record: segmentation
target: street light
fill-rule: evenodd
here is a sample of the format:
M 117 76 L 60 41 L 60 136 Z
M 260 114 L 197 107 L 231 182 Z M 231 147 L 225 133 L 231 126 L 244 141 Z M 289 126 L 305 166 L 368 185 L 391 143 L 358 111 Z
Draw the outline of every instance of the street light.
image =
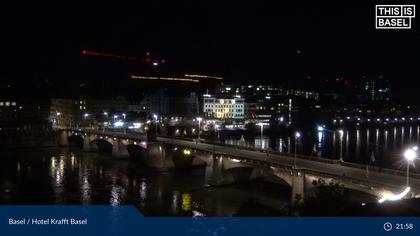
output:
M 297 148 L 297 144 L 298 140 L 301 136 L 301 133 L 297 131 L 295 134 L 295 138 L 294 149 L 294 168 L 296 168 L 296 164 Z
M 341 129 L 339 130 L 338 131 L 340 135 L 340 160 L 341 162 L 345 161 L 343 159 L 343 150 L 342 152 L 343 147 L 342 149 L 343 139 L 344 131 Z
M 318 124 L 317 129 L 319 132 L 323 132 L 324 130 L 324 126 L 320 125 L 319 126 Z
M 157 137 L 157 133 L 158 129 L 157 131 L 158 116 L 155 114 L 153 114 L 153 117 L 155 121 L 155 134 Z
M 200 140 L 200 135 L 201 129 L 200 125 L 201 126 L 202 117 L 197 117 L 196 119 L 198 122 L 198 140 Z
M 409 186 L 409 174 L 410 164 L 416 157 L 417 159 L 417 151 L 416 153 L 417 147 L 413 147 L 408 149 L 404 152 L 404 156 L 407 161 L 406 184 L 408 188 Z

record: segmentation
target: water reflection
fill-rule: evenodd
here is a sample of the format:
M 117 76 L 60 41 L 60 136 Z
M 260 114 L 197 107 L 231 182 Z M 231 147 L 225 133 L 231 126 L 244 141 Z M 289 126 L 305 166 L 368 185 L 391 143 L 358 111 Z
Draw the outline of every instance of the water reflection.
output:
M 41 149 L 37 152 L 32 150 L 25 150 L 20 152 L 12 152 L 7 160 L 0 165 L 0 191 L 4 194 L 0 194 L 0 204 L 102 204 L 111 205 L 132 204 L 136 206 L 148 215 L 188 215 L 192 216 L 215 215 L 223 215 L 230 216 L 236 214 L 240 206 L 250 198 L 260 202 L 266 201 L 275 206 L 282 206 L 289 203 L 290 188 L 284 193 L 280 187 L 263 194 L 256 194 L 264 189 L 265 182 L 261 181 L 229 186 L 218 188 L 209 188 L 207 184 L 208 178 L 206 168 L 195 168 L 191 170 L 159 173 L 146 167 L 140 162 L 115 160 L 106 154 L 96 153 L 84 153 L 80 150 L 76 150 L 73 154 L 66 149 Z M 269 145 L 279 145 L 283 143 L 283 148 L 286 138 L 278 139 Z M 248 143 L 255 142 L 248 139 Z M 30 172 L 37 173 L 30 176 Z
M 191 211 L 192 203 L 191 195 L 189 193 L 185 193 L 181 195 L 182 200 L 180 201 L 182 202 L 181 209 L 184 211 Z
M 390 126 L 392 127 L 374 128 L 357 128 L 353 130 L 343 130 L 343 136 L 337 129 L 330 132 L 316 132 L 311 134 L 303 134 L 303 138 L 300 142 L 298 152 L 308 156 L 314 156 L 314 152 L 320 158 L 339 159 L 341 156 L 344 160 L 362 163 L 366 163 L 369 159 L 372 152 L 379 156 L 376 164 L 394 168 L 394 163 L 390 160 L 401 152 L 401 148 L 405 145 L 420 141 L 420 126 L 412 127 L 414 126 Z M 247 137 L 247 146 L 251 147 L 268 149 L 286 153 L 290 153 L 293 137 L 285 136 L 278 137 L 264 136 L 262 141 L 261 136 L 257 135 L 254 139 Z M 234 143 L 236 139 L 235 137 L 225 138 L 225 143 Z M 250 144 L 253 140 L 254 145 Z
M 345 144 L 346 142 L 345 147 L 345 151 L 346 149 L 345 153 L 345 157 L 348 157 L 349 155 L 349 131 L 346 131 L 346 136 L 345 141 L 346 139 Z
M 360 131 L 358 128 L 356 131 L 356 156 L 357 159 L 360 159 Z

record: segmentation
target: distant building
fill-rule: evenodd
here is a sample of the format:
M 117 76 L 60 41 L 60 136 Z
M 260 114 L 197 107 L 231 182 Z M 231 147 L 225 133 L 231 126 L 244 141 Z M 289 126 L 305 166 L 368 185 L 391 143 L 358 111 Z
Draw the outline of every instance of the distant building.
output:
M 75 126 L 76 122 L 75 111 L 75 104 L 74 100 L 70 99 L 56 98 L 52 98 L 51 101 L 49 119 L 54 127 L 57 128 L 62 128 Z
M 0 123 L 5 124 L 10 124 L 15 122 L 17 118 L 17 105 L 16 101 L 6 100 L 0 100 Z
M 391 93 L 389 80 L 386 80 L 381 77 L 380 77 L 376 79 L 369 79 L 369 80 L 365 82 L 364 89 L 364 93 L 367 100 L 372 101 L 389 101 L 391 97 Z
M 233 84 L 231 85 L 221 85 L 216 90 L 216 94 L 222 94 L 226 96 L 241 96 L 245 101 L 245 115 L 246 123 L 268 122 L 280 125 L 292 125 L 292 118 L 296 116 L 298 112 L 312 106 L 315 103 L 319 102 L 319 93 L 315 91 L 298 89 L 286 88 L 280 85 L 259 85 L 253 84 L 243 85 Z
M 118 97 L 114 99 L 81 99 L 77 101 L 75 101 L 76 108 L 79 112 L 79 116 L 81 117 L 85 113 L 91 114 L 94 115 L 99 114 L 104 112 L 113 113 L 120 113 L 127 112 L 129 103 L 124 97 Z
M 118 114 L 120 115 L 128 111 L 128 101 L 121 97 L 114 99 L 98 99 L 82 98 L 76 99 L 54 98 L 51 99 L 49 117 L 49 121 L 52 123 L 53 127 L 68 127 L 87 126 L 91 125 L 94 120 L 99 116 L 103 116 L 104 113 L 109 115 L 114 114 Z
M 43 129 L 50 128 L 49 121 L 50 103 L 49 99 L 38 99 L 34 98 L 30 99 L 20 99 L 4 98 L 0 98 L 0 128 L 16 130 Z
M 224 120 L 228 119 L 237 120 L 243 120 L 245 116 L 245 99 L 238 96 L 233 97 L 231 96 L 212 96 L 208 94 L 203 94 L 203 112 L 206 117 L 211 118 L 215 118 Z
M 142 102 L 140 103 L 139 108 L 145 111 L 150 117 L 154 114 L 165 117 L 175 116 L 186 117 L 191 117 L 196 116 L 199 112 L 199 100 L 197 95 L 195 92 L 185 93 L 178 93 L 170 92 L 160 89 L 155 92 L 146 95 Z
M 305 99 L 315 100 L 319 100 L 319 93 L 314 91 L 305 90 L 299 89 L 285 88 L 279 85 L 262 85 L 250 84 L 246 85 L 232 84 L 230 85 L 221 85 L 216 88 L 216 94 L 234 94 L 232 95 L 238 94 L 242 95 L 246 97 L 251 96 L 269 96 L 273 97 L 278 96 L 284 96 L 297 97 Z

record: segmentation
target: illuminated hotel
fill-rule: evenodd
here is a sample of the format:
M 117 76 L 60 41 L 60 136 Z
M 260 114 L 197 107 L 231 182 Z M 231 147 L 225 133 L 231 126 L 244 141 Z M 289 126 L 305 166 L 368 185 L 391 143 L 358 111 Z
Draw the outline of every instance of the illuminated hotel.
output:
M 227 96 L 221 97 L 216 97 L 209 94 L 203 94 L 203 112 L 206 117 L 212 118 L 223 119 L 223 120 L 228 119 L 240 120 L 244 119 L 244 103 L 245 103 L 244 99 L 239 96 L 225 97 Z

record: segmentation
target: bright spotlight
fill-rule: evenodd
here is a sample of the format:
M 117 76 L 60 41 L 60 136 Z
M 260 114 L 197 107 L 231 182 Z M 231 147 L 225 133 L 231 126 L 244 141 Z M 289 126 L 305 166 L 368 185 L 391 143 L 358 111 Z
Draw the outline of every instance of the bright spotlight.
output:
M 124 124 L 124 122 L 120 121 L 118 121 L 114 123 L 114 127 L 118 128 L 123 126 Z
M 417 157 L 417 153 L 416 152 L 413 148 L 411 148 L 407 149 L 404 153 L 404 156 L 406 160 L 411 161 L 412 161 Z
M 394 194 L 390 192 L 384 192 L 382 198 L 377 201 L 380 203 L 382 203 L 386 201 L 395 201 L 400 200 L 406 196 L 410 191 L 410 187 L 406 187 L 406 189 L 402 192 L 398 194 Z

